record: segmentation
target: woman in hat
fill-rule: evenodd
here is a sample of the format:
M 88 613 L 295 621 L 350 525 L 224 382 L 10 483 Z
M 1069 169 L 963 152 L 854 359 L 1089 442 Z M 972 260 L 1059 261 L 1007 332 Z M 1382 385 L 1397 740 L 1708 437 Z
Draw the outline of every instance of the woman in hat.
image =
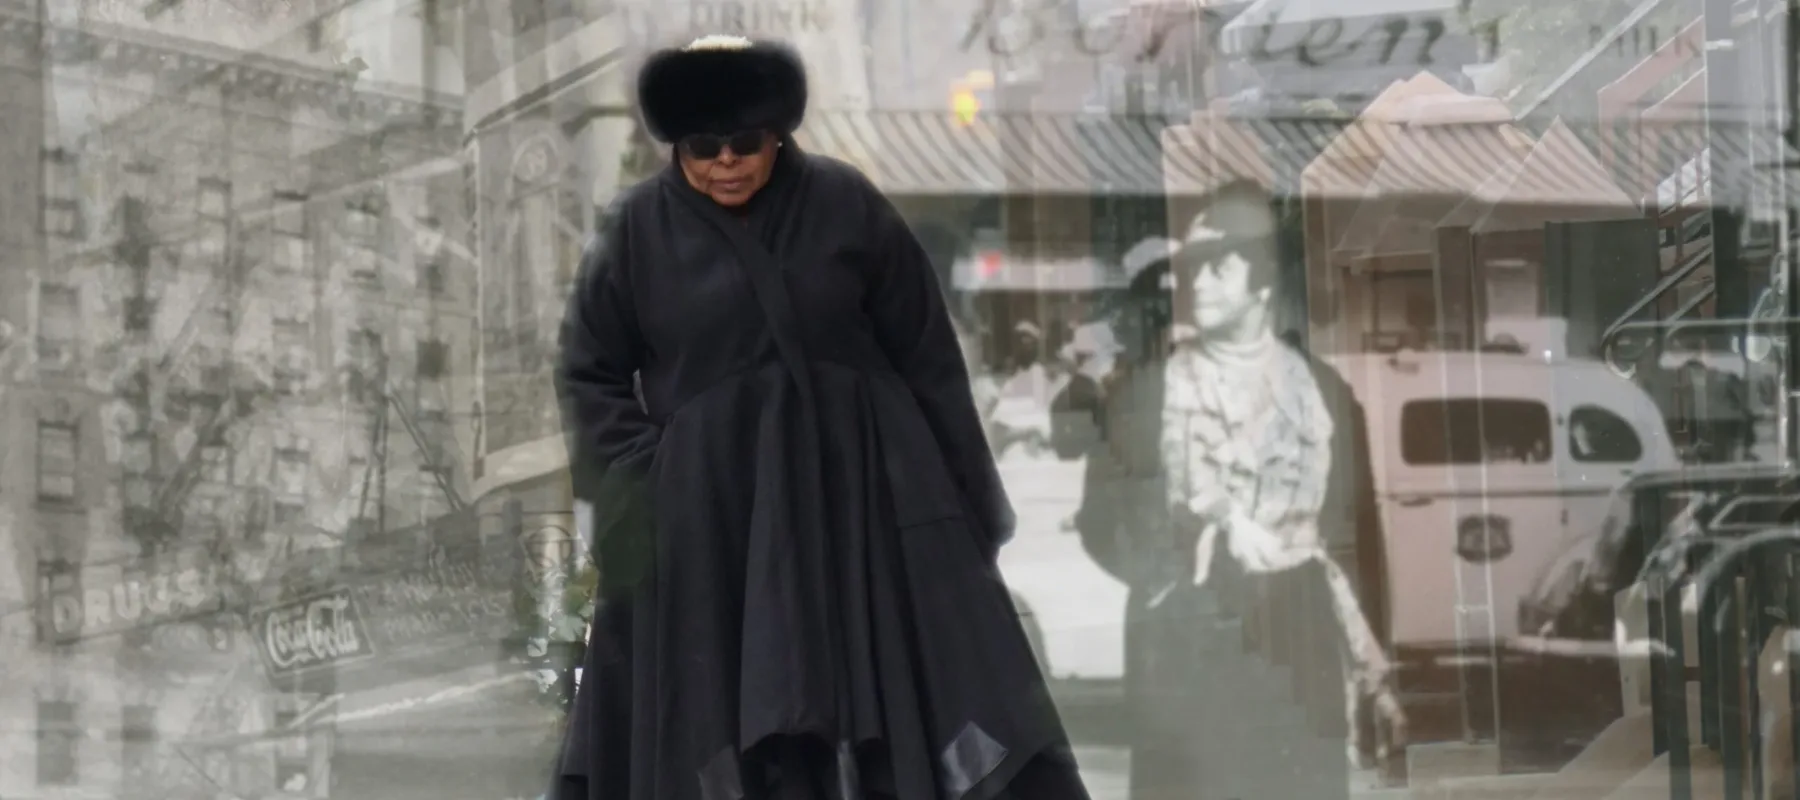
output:
M 971 397 L 969 375 L 930 261 L 892 205 L 856 169 L 800 150 L 791 138 L 805 112 L 808 85 L 800 58 L 786 46 L 711 36 L 649 57 L 636 84 L 648 132 L 675 149 L 669 168 L 624 193 L 584 258 L 564 322 L 558 380 L 580 495 L 594 504 L 600 598 L 553 797 L 616 800 L 1085 798 L 1057 713 L 995 565 L 996 551 L 1012 532 L 1013 517 Z M 642 379 L 642 403 L 632 393 L 633 375 Z
M 1147 241 L 1124 265 L 1131 282 L 1114 324 L 1125 348 L 1110 374 L 1083 387 L 1078 379 L 1058 402 L 1066 412 L 1057 442 L 1061 455 L 1085 458 L 1083 495 L 1072 524 L 1094 562 L 1130 588 L 1125 615 L 1127 737 L 1131 745 L 1130 796 L 1133 800 L 1253 797 L 1325 799 L 1348 797 L 1352 746 L 1376 754 L 1405 733 L 1384 650 L 1382 542 L 1362 412 L 1341 376 L 1291 343 L 1277 321 L 1284 287 L 1273 198 L 1259 185 L 1237 180 L 1208 195 L 1179 240 Z

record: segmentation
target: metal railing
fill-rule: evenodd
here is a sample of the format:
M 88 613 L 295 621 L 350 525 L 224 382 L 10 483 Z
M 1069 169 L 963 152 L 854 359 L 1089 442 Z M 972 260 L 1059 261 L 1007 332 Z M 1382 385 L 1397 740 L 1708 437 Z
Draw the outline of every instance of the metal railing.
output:
M 1744 536 L 1717 535 L 1716 530 L 1683 542 L 1663 542 L 1664 554 L 1646 569 L 1647 613 L 1652 642 L 1650 671 L 1654 752 L 1667 755 L 1670 800 L 1691 800 L 1695 797 L 1688 700 L 1688 684 L 1699 682 L 1699 744 L 1720 754 L 1724 800 L 1762 797 L 1765 773 L 1772 765 L 1765 762 L 1760 684 L 1762 643 L 1778 625 L 1791 626 L 1782 645 L 1789 666 L 1779 672 L 1788 683 L 1789 708 L 1771 711 L 1791 713 L 1794 697 L 1800 697 L 1800 672 L 1791 667 L 1800 661 L 1800 629 L 1791 628 L 1800 620 L 1800 527 L 1763 528 Z M 1691 586 L 1697 598 L 1696 642 L 1684 642 L 1684 596 Z M 1697 650 L 1698 674 L 1689 674 L 1687 659 L 1690 646 Z M 1790 717 L 1794 735 L 1789 745 L 1800 745 L 1800 717 Z

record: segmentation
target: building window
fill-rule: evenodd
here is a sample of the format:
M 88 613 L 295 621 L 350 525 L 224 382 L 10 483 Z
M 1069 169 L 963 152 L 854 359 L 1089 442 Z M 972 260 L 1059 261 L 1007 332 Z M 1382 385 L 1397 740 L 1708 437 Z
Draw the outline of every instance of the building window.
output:
M 305 731 L 281 738 L 275 746 L 275 783 L 278 790 L 285 794 L 311 794 L 312 756 L 310 742 Z M 293 727 L 298 721 L 298 711 L 293 709 L 281 709 L 274 714 L 274 730 L 282 730 Z
M 278 527 L 295 524 L 301 521 L 305 515 L 305 507 L 303 503 L 294 501 L 275 501 L 272 505 L 272 524 Z
M 77 431 L 75 425 L 59 422 L 39 421 L 37 433 L 38 500 L 53 502 L 70 502 L 75 499 L 77 486 Z
M 40 701 L 37 705 L 37 784 L 45 786 L 73 785 L 79 780 L 78 748 L 82 733 L 77 723 L 77 709 L 75 703 L 54 701 Z
M 421 256 L 418 265 L 418 286 L 432 296 L 443 295 L 447 289 L 447 283 L 444 265 L 439 258 Z
M 417 377 L 421 380 L 439 380 L 447 374 L 449 363 L 449 345 L 441 340 L 421 340 L 417 346 Z
M 366 286 L 381 286 L 381 257 L 378 251 L 370 247 L 352 245 L 347 248 L 346 259 L 351 279 Z
M 346 539 L 352 542 L 363 541 L 379 533 L 379 525 L 376 519 L 360 515 L 350 519 L 346 528 Z
M 233 474 L 232 450 L 223 442 L 216 442 L 202 447 L 199 453 L 202 467 L 202 479 L 213 483 L 228 484 L 232 482 Z
M 222 221 L 204 221 L 197 228 L 194 243 L 194 251 L 198 256 L 215 262 L 223 258 L 226 251 L 228 232 L 227 224 Z
M 126 298 L 124 320 L 125 330 L 129 333 L 140 334 L 149 332 L 152 326 L 155 307 L 155 302 L 150 298 L 138 296 Z
M 171 391 L 164 394 L 163 413 L 168 420 L 173 422 L 184 423 L 191 421 L 196 403 L 195 399 L 191 393 L 183 391 Z
M 346 232 L 352 236 L 366 241 L 376 239 L 380 232 L 380 217 L 376 210 L 376 201 L 366 201 L 347 205 L 345 221 Z
M 156 488 L 151 478 L 143 475 L 128 475 L 123 482 L 124 502 L 127 508 L 137 510 L 148 510 L 153 507 Z
M 140 158 L 136 158 L 126 163 L 122 170 L 125 176 L 125 193 L 128 198 L 141 201 L 150 196 L 149 187 L 157 172 L 157 168 L 154 164 Z
M 302 437 L 289 434 L 278 441 L 275 451 L 274 476 L 275 489 L 285 494 L 304 497 L 308 494 L 311 460 L 310 444 Z
M 276 394 L 286 397 L 298 396 L 306 385 L 307 378 L 306 371 L 289 367 L 276 367 L 273 372 L 273 388 Z
M 347 359 L 352 366 L 367 370 L 372 374 L 379 365 L 383 353 L 381 335 L 368 327 L 360 327 L 350 332 L 347 338 Z
M 121 713 L 122 718 L 120 735 L 122 766 L 125 777 L 128 781 L 135 776 L 146 776 L 156 765 L 156 754 L 158 731 L 155 707 L 147 705 L 129 705 L 122 708 Z
M 231 185 L 228 181 L 215 178 L 201 178 L 198 184 L 197 199 L 197 212 L 203 217 L 214 219 L 224 219 L 229 209 Z
M 276 310 L 272 315 L 271 324 L 278 338 L 285 341 L 290 339 L 302 342 L 307 341 L 311 328 L 311 318 L 307 311 L 285 307 Z
M 383 396 L 383 391 L 373 371 L 365 368 L 353 367 L 347 371 L 345 379 L 345 391 L 351 404 L 359 406 L 372 406 L 379 402 Z
M 298 238 L 304 238 L 307 233 L 307 212 L 303 205 L 293 204 L 279 207 L 273 215 L 273 232 L 280 235 Z
M 121 467 L 124 474 L 123 485 L 123 497 L 125 505 L 132 509 L 149 509 L 154 502 L 155 486 L 153 479 L 155 463 L 154 437 L 145 431 L 126 435 L 121 448 Z
M 271 236 L 271 263 L 277 271 L 292 274 L 302 274 L 308 271 L 309 261 L 309 249 L 307 240 L 301 234 L 282 232 Z
M 39 301 L 39 327 L 37 339 L 37 352 L 40 360 L 52 362 L 66 362 L 74 357 L 81 327 L 79 290 L 72 286 L 54 283 L 45 283 L 40 286 Z
M 71 199 L 51 197 L 44 200 L 44 222 L 47 233 L 60 238 L 69 239 L 81 239 L 84 234 L 84 227 L 82 211 L 79 201 Z
M 79 238 L 84 234 L 81 205 L 78 197 L 79 177 L 78 162 L 72 154 L 65 150 L 55 149 L 44 153 L 43 222 L 47 232 L 53 235 L 66 238 Z

